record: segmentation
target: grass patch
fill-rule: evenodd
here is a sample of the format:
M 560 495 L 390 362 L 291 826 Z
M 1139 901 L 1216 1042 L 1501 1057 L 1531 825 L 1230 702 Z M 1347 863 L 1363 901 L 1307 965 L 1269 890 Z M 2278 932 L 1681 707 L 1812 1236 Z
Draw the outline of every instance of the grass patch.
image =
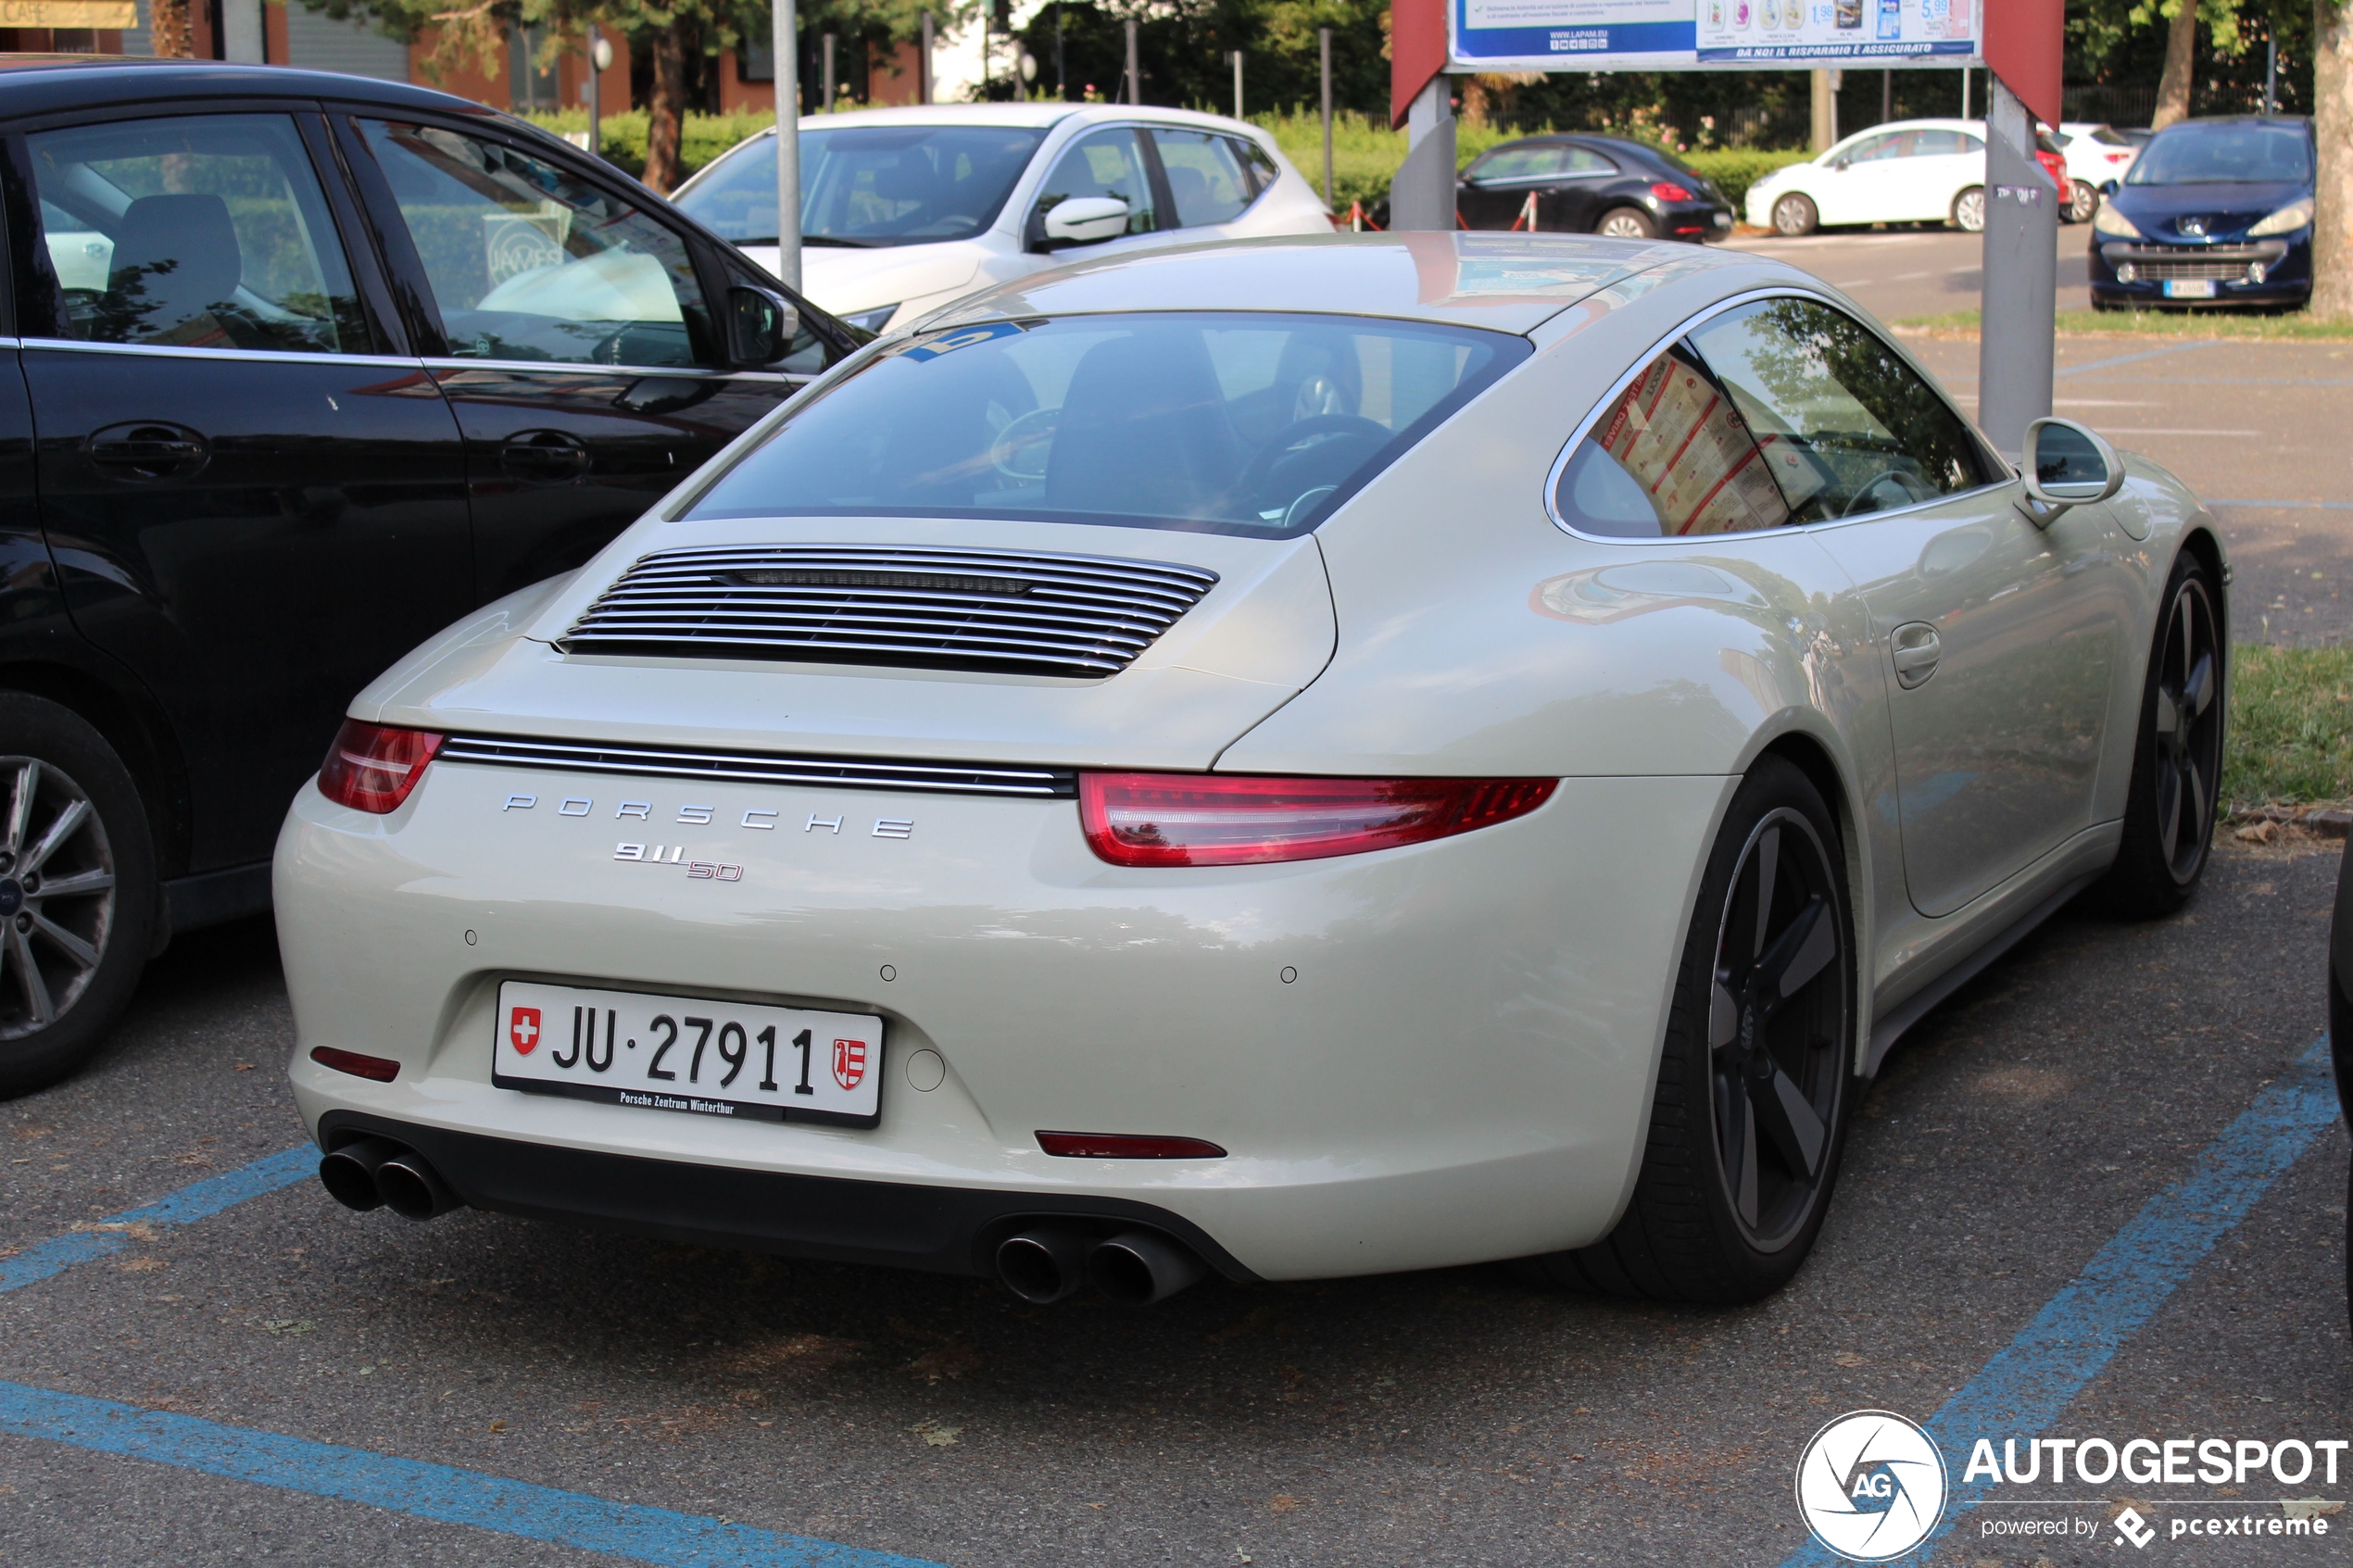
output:
M 2231 724 L 2222 790 L 2223 806 L 2236 809 L 2264 804 L 2292 806 L 2353 799 L 2353 647 L 2320 648 L 2239 645 L 2233 650 Z
M 2262 315 L 2234 311 L 2125 311 L 2060 310 L 2056 313 L 2057 332 L 2062 335 L 2111 335 L 2158 338 L 2338 341 L 2353 339 L 2353 321 L 2315 319 L 2303 314 Z M 1937 315 L 1902 319 L 1894 324 L 1902 331 L 1935 336 L 1975 337 L 1982 322 L 1978 309 L 1963 309 Z

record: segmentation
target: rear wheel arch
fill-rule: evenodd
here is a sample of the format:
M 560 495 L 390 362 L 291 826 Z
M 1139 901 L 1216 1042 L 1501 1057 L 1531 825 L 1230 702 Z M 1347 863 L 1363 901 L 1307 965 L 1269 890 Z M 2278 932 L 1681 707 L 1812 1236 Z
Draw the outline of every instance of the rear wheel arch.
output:
M 0 662 L 0 689 L 44 698 L 74 712 L 100 733 L 132 775 L 146 811 L 159 875 L 169 877 L 185 869 L 190 833 L 186 769 L 177 743 L 163 715 L 144 694 L 129 694 L 87 671 L 57 662 L 27 660 Z

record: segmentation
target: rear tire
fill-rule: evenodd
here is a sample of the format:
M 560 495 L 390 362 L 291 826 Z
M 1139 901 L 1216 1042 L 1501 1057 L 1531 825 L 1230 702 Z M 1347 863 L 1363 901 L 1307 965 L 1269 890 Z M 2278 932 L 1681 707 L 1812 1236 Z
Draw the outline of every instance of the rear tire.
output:
M 1558 1284 L 1620 1296 L 1712 1304 L 1753 1302 L 1782 1287 L 1808 1255 L 1831 1198 L 1857 1080 L 1853 1073 L 1856 985 L 1843 854 L 1836 821 L 1812 783 L 1789 761 L 1768 756 L 1743 780 L 1708 860 L 1670 1007 L 1642 1170 L 1629 1208 L 1610 1235 L 1595 1245 L 1529 1261 L 1540 1274 Z
M 1819 227 L 1818 209 L 1811 198 L 1800 193 L 1792 193 L 1777 198 L 1769 213 L 1775 232 L 1785 237 L 1801 237 L 1813 233 Z
M 2070 182 L 2070 202 L 2066 213 L 2068 220 L 2074 223 L 2089 222 L 2097 214 L 2102 198 L 2095 188 L 2083 181 Z
M 2099 889 L 2100 903 L 2126 918 L 2153 919 L 2171 914 L 2189 900 L 2208 861 L 2217 814 L 2225 737 L 2227 659 L 2222 617 L 2207 568 L 2185 550 L 2172 568 L 2153 638 L 2138 726 L 2120 851 Z
M 1606 211 L 1597 222 L 1594 233 L 1606 237 L 1646 240 L 1657 237 L 1657 226 L 1649 215 L 1633 207 L 1617 207 Z
M 57 703 L 21 694 L 0 693 L 0 1098 L 23 1094 L 62 1079 L 83 1064 L 127 1004 L 149 953 L 158 892 L 148 822 L 132 775 L 105 738 L 81 717 Z
M 1972 186 L 1964 189 L 1955 196 L 1951 209 L 1951 222 L 1963 232 L 1975 233 L 1983 232 L 1985 216 L 1983 186 Z

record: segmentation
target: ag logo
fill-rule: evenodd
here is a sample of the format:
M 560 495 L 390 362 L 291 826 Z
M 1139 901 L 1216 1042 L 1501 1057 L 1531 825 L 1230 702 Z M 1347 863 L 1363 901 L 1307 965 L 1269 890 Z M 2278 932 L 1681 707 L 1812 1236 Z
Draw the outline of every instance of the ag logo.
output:
M 510 1011 L 510 1032 L 511 1044 L 519 1054 L 528 1055 L 538 1042 L 541 1033 L 541 1011 L 536 1008 L 515 1007 Z
M 1941 1454 L 1920 1428 L 1906 1418 L 1887 1411 L 1863 1411 L 1838 1417 L 1820 1429 L 1807 1444 L 1797 1468 L 1795 1499 L 1815 1537 L 1835 1554 L 1855 1562 L 1882 1562 L 1901 1555 L 1922 1542 L 1938 1524 L 1946 1500 L 1947 1476 Z

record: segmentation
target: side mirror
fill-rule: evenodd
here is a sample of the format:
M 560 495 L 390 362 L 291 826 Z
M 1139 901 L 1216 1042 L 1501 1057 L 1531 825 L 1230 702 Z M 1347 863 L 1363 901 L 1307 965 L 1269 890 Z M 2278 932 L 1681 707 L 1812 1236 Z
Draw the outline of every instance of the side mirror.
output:
M 2100 182 L 2096 189 L 2102 196 L 2114 196 L 2120 189 L 2120 182 L 2114 177 Z
M 740 364 L 765 366 L 785 358 L 799 332 L 798 311 L 787 300 L 766 290 L 748 285 L 736 285 L 729 290 L 729 322 L 732 357 Z
M 2108 442 L 2087 427 L 2069 420 L 2048 417 L 2032 421 L 2026 431 L 2022 458 L 2022 474 L 2028 517 L 2039 527 L 2045 527 L 2069 508 L 2108 500 L 2121 487 L 2125 475 L 2122 460 Z
M 1043 232 L 1047 242 L 1079 245 L 1099 243 L 1118 237 L 1126 232 L 1129 219 L 1128 204 L 1115 197 L 1069 197 L 1056 204 L 1044 217 Z

